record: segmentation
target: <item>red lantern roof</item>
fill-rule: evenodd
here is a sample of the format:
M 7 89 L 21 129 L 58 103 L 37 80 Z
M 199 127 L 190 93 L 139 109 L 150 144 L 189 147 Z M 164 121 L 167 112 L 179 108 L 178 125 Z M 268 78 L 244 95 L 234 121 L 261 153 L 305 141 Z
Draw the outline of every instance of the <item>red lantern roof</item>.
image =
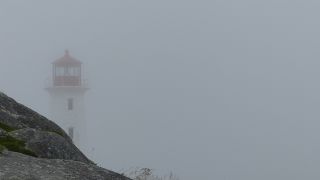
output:
M 54 61 L 53 64 L 57 66 L 80 66 L 82 64 L 81 61 L 78 60 L 70 56 L 69 52 L 67 49 L 65 52 L 65 55 L 62 57 Z

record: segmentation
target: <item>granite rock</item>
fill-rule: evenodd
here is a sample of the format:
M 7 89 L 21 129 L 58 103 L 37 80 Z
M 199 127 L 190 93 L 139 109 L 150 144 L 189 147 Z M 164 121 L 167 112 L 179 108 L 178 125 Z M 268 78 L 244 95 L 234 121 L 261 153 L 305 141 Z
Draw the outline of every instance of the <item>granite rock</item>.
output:
M 0 92 L 0 179 L 3 180 L 131 180 L 120 174 L 99 167 L 86 157 L 72 142 L 68 135 L 57 125 L 43 116 L 21 104 L 4 94 Z

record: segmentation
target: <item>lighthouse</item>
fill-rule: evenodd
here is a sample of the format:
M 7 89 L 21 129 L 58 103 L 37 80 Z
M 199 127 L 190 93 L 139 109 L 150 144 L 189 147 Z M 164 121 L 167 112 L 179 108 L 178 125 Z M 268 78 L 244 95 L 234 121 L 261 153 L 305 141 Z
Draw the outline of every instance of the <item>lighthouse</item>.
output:
M 50 96 L 50 118 L 66 131 L 72 140 L 77 147 L 84 151 L 86 150 L 86 129 L 85 106 L 85 94 L 88 88 L 83 78 L 82 62 L 78 60 L 71 56 L 68 50 L 66 50 L 64 56 L 56 60 L 52 64 L 52 77 L 47 85 L 46 89 Z

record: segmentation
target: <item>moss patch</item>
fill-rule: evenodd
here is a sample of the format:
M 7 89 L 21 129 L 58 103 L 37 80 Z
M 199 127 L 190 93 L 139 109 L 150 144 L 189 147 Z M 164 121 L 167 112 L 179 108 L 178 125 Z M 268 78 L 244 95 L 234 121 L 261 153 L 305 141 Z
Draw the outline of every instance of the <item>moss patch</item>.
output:
M 0 122 L 0 128 L 8 132 L 10 132 L 16 130 L 16 129 L 9 126 Z
M 0 138 L 0 146 L 3 146 L 7 148 L 8 150 L 21 153 L 24 154 L 35 157 L 37 157 L 37 155 L 33 152 L 25 148 L 25 142 L 14 138 L 10 136 L 5 136 L 7 137 Z M 1 152 L 1 148 L 0 150 Z

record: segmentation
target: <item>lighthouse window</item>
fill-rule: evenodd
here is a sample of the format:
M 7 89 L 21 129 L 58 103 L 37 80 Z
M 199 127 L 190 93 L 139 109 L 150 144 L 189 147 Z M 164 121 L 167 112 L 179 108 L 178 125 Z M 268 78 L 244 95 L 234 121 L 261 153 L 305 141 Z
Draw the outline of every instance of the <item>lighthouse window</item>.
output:
M 68 101 L 68 110 L 73 110 L 74 106 L 74 102 L 73 98 L 69 98 Z
M 74 136 L 74 128 L 73 127 L 69 127 L 68 129 L 68 133 L 69 137 L 73 140 Z

